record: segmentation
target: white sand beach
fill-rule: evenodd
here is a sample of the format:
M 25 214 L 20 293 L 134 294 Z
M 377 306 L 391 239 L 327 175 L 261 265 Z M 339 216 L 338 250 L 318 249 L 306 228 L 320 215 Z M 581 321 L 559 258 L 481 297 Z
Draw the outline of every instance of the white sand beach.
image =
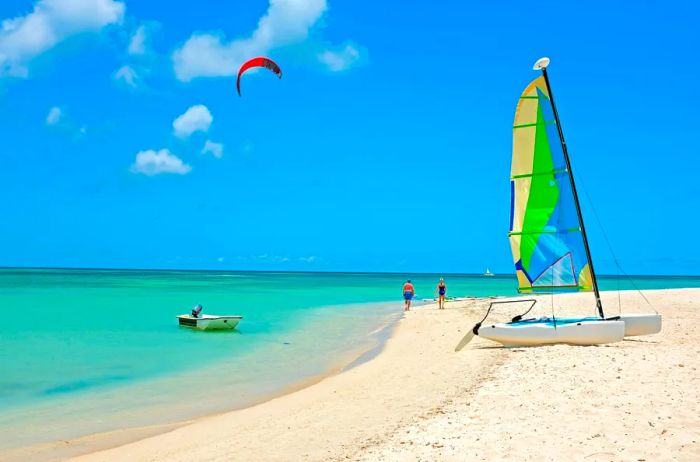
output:
M 484 313 L 489 301 L 483 299 L 448 303 L 444 312 L 431 305 L 418 307 L 399 322 L 382 351 L 373 359 L 302 389 L 252 407 L 202 419 L 142 440 L 83 455 L 71 460 L 83 462 L 108 461 L 317 461 L 340 460 L 381 461 L 550 460 L 623 461 L 700 460 L 700 289 L 645 291 L 646 296 L 665 319 L 662 333 L 598 347 L 553 346 L 509 349 L 477 337 L 462 352 L 454 353 L 454 346 Z M 616 315 L 620 301 L 624 312 L 651 311 L 637 292 L 607 292 L 603 296 L 609 315 Z M 591 314 L 591 294 L 557 296 L 557 314 Z M 517 313 L 517 307 L 501 308 L 488 319 L 503 320 Z M 551 297 L 540 297 L 536 314 L 551 314 Z M 54 458 L 61 459 L 71 452 L 55 451 Z M 64 443 L 68 450 L 75 442 Z

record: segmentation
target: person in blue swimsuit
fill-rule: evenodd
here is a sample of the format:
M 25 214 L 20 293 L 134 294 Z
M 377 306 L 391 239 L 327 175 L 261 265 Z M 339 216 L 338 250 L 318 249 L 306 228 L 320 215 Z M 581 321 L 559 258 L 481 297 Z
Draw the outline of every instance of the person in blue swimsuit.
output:
M 444 309 L 445 299 L 447 291 L 447 289 L 443 278 L 440 278 L 439 283 L 436 288 L 436 292 L 438 293 L 438 301 L 439 309 Z
M 411 280 L 407 280 L 403 287 L 403 293 L 405 304 L 404 311 L 410 311 L 411 301 L 415 295 L 415 290 Z

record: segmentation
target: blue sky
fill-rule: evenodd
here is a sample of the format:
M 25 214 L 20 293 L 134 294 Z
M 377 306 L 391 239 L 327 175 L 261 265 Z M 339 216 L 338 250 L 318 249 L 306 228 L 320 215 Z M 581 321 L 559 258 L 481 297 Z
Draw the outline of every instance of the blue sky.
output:
M 121 0 L 5 0 L 0 5 L 0 134 L 0 265 L 226 269 L 481 272 L 487 267 L 504 274 L 513 271 L 507 236 L 512 119 L 519 92 L 536 74 L 530 67 L 539 56 L 551 56 L 550 75 L 577 179 L 585 189 L 583 205 L 598 273 L 617 272 L 587 198 L 588 194 L 626 272 L 636 274 L 700 274 L 697 142 L 700 70 L 697 2 L 637 2 L 634 7 L 597 2 L 427 2 L 309 1 L 173 2 Z M 235 72 L 243 59 L 261 54 L 274 58 L 284 70 L 282 81 L 266 71 L 244 75 L 242 99 L 235 92 Z

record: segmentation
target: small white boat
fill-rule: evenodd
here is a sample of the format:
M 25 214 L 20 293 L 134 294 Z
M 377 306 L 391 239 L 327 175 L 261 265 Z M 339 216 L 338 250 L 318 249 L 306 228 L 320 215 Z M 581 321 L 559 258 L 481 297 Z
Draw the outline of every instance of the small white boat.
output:
M 522 320 L 515 322 L 482 325 L 476 328 L 474 333 L 480 336 L 500 343 L 507 347 L 543 345 L 564 343 L 574 345 L 594 345 L 612 343 L 621 341 L 625 335 L 625 322 L 621 320 L 608 320 L 597 318 L 557 318 L 546 317 Z
M 491 272 L 489 272 L 491 271 L 487 268 L 484 274 L 482 275 L 487 277 L 491 277 L 495 276 L 495 274 Z
M 180 327 L 181 326 L 194 328 L 202 330 L 233 330 L 241 320 L 243 316 L 231 316 L 201 315 L 197 317 L 187 314 L 177 316 Z

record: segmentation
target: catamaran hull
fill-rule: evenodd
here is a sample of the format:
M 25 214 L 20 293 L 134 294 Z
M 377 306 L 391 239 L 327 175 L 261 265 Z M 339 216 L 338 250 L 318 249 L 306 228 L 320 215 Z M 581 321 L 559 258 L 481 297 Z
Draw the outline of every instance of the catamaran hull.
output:
M 659 333 L 661 331 L 662 323 L 661 315 L 657 314 L 624 314 L 619 317 L 625 324 L 625 337 L 648 335 Z
M 180 327 L 181 326 L 193 328 L 201 330 L 233 330 L 242 318 L 241 316 L 221 316 L 205 315 L 195 318 L 190 315 L 182 315 L 177 316 Z
M 611 321 L 605 320 L 587 321 L 583 320 L 579 322 L 563 323 L 555 325 L 550 322 L 502 323 L 481 326 L 477 331 L 477 335 L 500 343 L 508 347 L 549 345 L 554 344 L 589 345 L 597 345 L 617 342 L 622 340 L 625 334 L 625 323 L 621 321 Z

